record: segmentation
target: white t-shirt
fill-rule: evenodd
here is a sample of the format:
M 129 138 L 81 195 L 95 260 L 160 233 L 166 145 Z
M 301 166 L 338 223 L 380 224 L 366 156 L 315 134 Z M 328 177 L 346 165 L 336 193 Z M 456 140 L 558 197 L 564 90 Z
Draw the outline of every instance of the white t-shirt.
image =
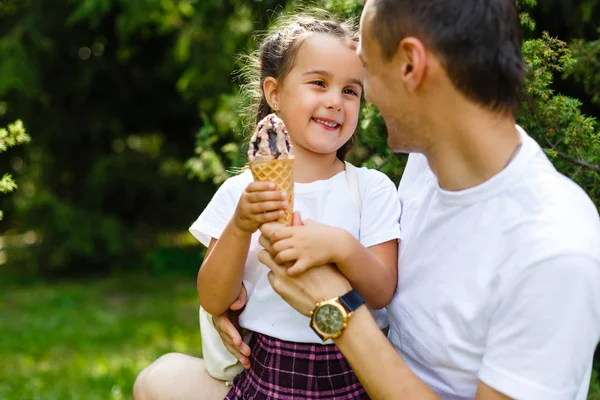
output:
M 423 155 L 411 154 L 399 187 L 403 213 L 401 219 L 402 238 L 400 248 L 398 290 L 387 309 L 390 322 L 390 339 L 408 365 L 424 382 L 444 399 L 473 399 L 479 380 L 510 397 L 524 400 L 585 399 L 588 390 L 594 349 L 600 337 L 600 223 L 597 211 L 588 197 L 576 184 L 557 172 L 536 142 L 518 127 L 523 145 L 516 157 L 504 170 L 480 185 L 463 191 L 452 192 L 441 190 Z
M 360 213 L 348 185 L 345 171 L 341 172 L 329 179 L 307 183 L 294 183 L 294 211 L 300 211 L 302 218 L 345 229 L 358 239 L 365 248 L 400 238 L 399 221 L 400 207 L 395 186 L 391 180 L 381 172 L 364 168 L 357 168 L 356 172 L 362 203 L 362 209 Z M 258 261 L 257 254 L 262 248 L 258 243 L 259 231 L 253 235 L 246 263 L 243 281 L 248 291 L 248 302 L 238 321 L 242 327 L 284 340 L 308 343 L 323 343 L 309 326 L 309 319 L 296 311 L 274 292 L 267 278 L 268 268 Z M 203 212 L 190 228 L 190 232 L 207 247 L 211 238 L 218 239 L 234 213 L 242 193 L 253 179 L 250 170 L 228 179 L 219 189 Z

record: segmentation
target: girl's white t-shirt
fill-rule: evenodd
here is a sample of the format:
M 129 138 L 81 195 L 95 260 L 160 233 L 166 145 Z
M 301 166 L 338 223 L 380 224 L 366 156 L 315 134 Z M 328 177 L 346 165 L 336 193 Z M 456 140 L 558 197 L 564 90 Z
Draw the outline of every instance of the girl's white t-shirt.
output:
M 348 230 L 365 248 L 400 238 L 400 230 L 399 221 L 401 210 L 395 185 L 387 176 L 378 171 L 365 168 L 357 168 L 356 172 L 363 208 L 359 211 L 348 185 L 345 170 L 329 179 L 306 183 L 294 183 L 294 210 L 300 212 L 303 218 Z M 313 332 L 309 325 L 309 318 L 300 314 L 284 301 L 272 288 L 267 277 L 269 269 L 258 261 L 257 254 L 262 248 L 258 243 L 260 230 L 253 234 L 246 263 L 243 280 L 248 292 L 248 302 L 240 317 L 240 325 L 244 328 L 284 340 L 307 343 L 322 343 L 321 339 Z M 190 228 L 190 232 L 204 245 L 208 246 L 212 238 L 218 239 L 233 215 L 241 195 L 247 186 L 253 180 L 250 170 L 246 171 L 227 180 L 218 190 L 208 205 Z

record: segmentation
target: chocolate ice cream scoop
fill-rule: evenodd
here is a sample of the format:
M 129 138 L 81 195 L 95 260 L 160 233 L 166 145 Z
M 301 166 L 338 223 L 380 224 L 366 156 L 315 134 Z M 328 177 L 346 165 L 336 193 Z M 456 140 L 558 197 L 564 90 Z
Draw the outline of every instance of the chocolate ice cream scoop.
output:
M 270 114 L 259 122 L 251 138 L 248 153 L 248 160 L 250 163 L 255 162 L 263 162 L 275 160 L 279 160 L 293 158 L 292 151 L 292 147 L 290 144 L 287 131 L 283 122 L 276 114 Z

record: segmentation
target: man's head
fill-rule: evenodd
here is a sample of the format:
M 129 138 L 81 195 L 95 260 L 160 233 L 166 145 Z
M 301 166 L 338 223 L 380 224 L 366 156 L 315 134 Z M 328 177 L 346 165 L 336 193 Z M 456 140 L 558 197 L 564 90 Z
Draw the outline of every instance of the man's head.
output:
M 466 101 L 491 111 L 506 114 L 515 113 L 519 106 L 519 94 L 524 78 L 525 69 L 521 54 L 520 27 L 517 9 L 515 0 L 366 0 L 361 23 L 361 41 L 358 52 L 366 67 L 366 97 L 377 105 L 386 121 L 390 137 L 388 141 L 394 151 L 418 151 L 420 146 L 415 140 L 415 130 L 426 129 L 427 113 L 436 113 L 427 105 L 440 106 L 432 98 L 443 93 L 445 85 Z

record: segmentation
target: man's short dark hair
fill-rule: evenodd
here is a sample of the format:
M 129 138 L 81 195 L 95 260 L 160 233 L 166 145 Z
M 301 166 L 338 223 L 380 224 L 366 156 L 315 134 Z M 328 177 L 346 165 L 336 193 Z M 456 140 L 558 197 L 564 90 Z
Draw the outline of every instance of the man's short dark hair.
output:
M 379 43 L 386 61 L 392 58 L 401 40 L 408 36 L 418 37 L 439 57 L 454 86 L 469 99 L 491 109 L 496 110 L 517 112 L 520 104 L 519 96 L 525 75 L 525 68 L 521 52 L 521 32 L 516 0 L 374 0 L 375 14 L 371 24 L 374 37 Z

